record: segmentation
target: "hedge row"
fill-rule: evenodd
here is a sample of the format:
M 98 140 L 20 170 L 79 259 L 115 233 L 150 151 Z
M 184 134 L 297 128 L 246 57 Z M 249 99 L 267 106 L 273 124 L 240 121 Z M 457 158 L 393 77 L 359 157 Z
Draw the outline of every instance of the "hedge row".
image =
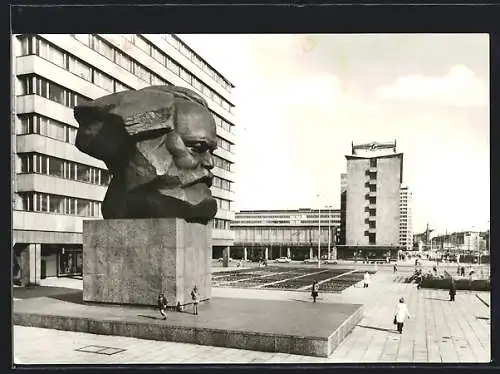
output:
M 474 280 L 470 281 L 466 279 L 460 279 L 455 281 L 456 289 L 459 290 L 484 291 L 490 291 L 491 287 L 490 280 Z M 424 278 L 420 286 L 421 288 L 440 289 L 450 289 L 450 279 L 430 278 Z

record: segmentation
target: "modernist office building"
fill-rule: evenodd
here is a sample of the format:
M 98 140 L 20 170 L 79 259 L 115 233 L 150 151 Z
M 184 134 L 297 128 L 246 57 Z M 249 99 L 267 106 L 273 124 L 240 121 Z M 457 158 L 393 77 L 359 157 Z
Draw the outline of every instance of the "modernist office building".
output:
M 338 258 L 367 257 L 371 258 L 396 257 L 400 246 L 400 187 L 402 182 L 403 166 L 403 153 L 396 153 L 396 142 L 392 143 L 375 143 L 356 145 L 352 144 L 352 155 L 345 155 L 347 162 L 347 172 L 341 179 L 343 185 L 341 192 L 341 209 L 344 213 L 345 221 L 340 225 L 345 226 L 345 239 L 338 248 Z M 342 205 L 342 193 L 344 201 Z
M 400 245 L 402 250 L 412 251 L 413 246 L 412 218 L 412 193 L 407 186 L 402 186 L 400 192 Z
M 41 34 L 37 35 L 17 35 L 12 38 L 12 106 L 13 226 L 13 246 L 17 262 L 16 269 L 20 268 L 24 282 L 38 283 L 40 277 L 82 274 L 82 220 L 101 218 L 101 206 L 110 178 L 104 163 L 78 151 L 74 145 L 78 125 L 73 116 L 73 107 L 83 101 L 128 89 L 138 89 L 151 85 L 177 85 L 193 89 L 206 99 L 217 123 L 218 148 L 215 152 L 214 182 L 212 190 L 219 204 L 218 213 L 213 222 L 213 244 L 215 248 L 233 245 L 234 236 L 228 223 L 235 218 L 231 208 L 233 175 L 231 171 L 234 160 L 233 147 L 235 140 L 233 106 L 231 99 L 232 84 L 175 35 L 137 35 L 84 34 L 64 35 Z
M 303 260 L 309 258 L 317 258 L 319 243 L 321 250 L 321 257 L 336 258 L 336 233 L 340 223 L 340 213 L 339 209 L 326 208 L 322 209 L 274 210 L 257 210 L 236 212 L 235 220 L 231 222 L 231 227 L 235 234 L 234 245 L 231 249 L 231 257 L 237 259 L 246 259 L 250 260 L 263 259 L 274 259 L 280 257 L 288 257 L 293 260 Z M 318 237 L 320 231 L 322 236 Z

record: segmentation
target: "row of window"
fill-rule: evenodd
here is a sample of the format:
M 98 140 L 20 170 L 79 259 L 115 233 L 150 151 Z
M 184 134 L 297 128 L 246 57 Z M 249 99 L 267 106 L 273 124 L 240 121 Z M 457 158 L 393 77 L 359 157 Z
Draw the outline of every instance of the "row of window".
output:
M 39 56 L 80 77 L 85 80 L 95 84 L 111 93 L 132 89 L 132 88 L 126 85 L 77 58 L 65 52 L 37 36 L 25 36 L 21 38 L 22 50 L 22 55 L 30 55 L 34 54 Z
M 101 217 L 101 202 L 58 195 L 34 192 L 23 192 L 19 193 L 22 203 L 22 210 L 37 212 L 45 212 L 87 217 Z
M 212 100 L 221 106 L 226 110 L 230 112 L 232 111 L 232 105 L 214 90 L 207 85 L 161 50 L 140 35 L 129 34 L 124 36 L 137 47 L 145 52 L 175 74 L 188 83 L 203 95 Z M 113 48 L 111 45 L 107 48 Z
M 85 45 L 133 74 L 150 85 L 160 85 L 171 84 L 164 79 L 116 48 L 98 36 L 93 34 L 71 34 L 71 36 Z
M 39 37 L 35 36 L 21 36 L 22 55 L 28 55 L 35 54 L 84 79 L 110 92 L 118 92 L 133 89 L 128 86 L 79 59 L 58 48 Z M 150 72 L 143 66 L 116 49 L 114 56 L 113 61 L 152 85 L 170 85 L 170 83 L 154 73 Z M 232 132 L 232 125 L 215 113 L 213 113 L 216 124 L 228 132 Z M 109 57 L 106 49 L 107 43 L 94 36 L 92 45 L 96 46 L 101 53 Z
M 231 163 L 228 161 L 216 155 L 213 155 L 214 162 L 215 166 L 230 172 L 231 170 Z
M 235 221 L 234 220 L 234 224 L 240 225 L 241 224 L 264 225 L 284 224 L 295 225 L 304 225 L 319 224 L 327 226 L 329 224 L 327 220 L 321 220 L 320 222 L 317 220 L 304 221 L 276 220 L 269 221 L 261 220 L 243 220 L 239 219 Z M 330 225 L 340 225 L 340 220 L 330 220 Z
M 216 197 L 213 198 L 217 201 L 217 205 L 219 209 L 226 210 L 230 210 L 231 202 L 228 200 Z
M 71 108 L 84 102 L 92 100 L 73 91 L 40 77 L 31 74 L 20 77 L 22 91 L 20 95 L 30 95 L 35 94 L 41 96 L 50 100 Z
M 215 229 L 226 230 L 230 230 L 230 221 L 217 218 L 214 218 L 213 221 L 213 228 Z
M 20 120 L 21 126 L 19 134 L 23 135 L 28 134 L 37 134 L 57 140 L 73 144 L 75 143 L 77 129 L 58 121 L 36 114 L 31 113 L 26 115 L 21 115 Z
M 110 92 L 119 92 L 133 89 L 79 59 L 63 51 L 42 39 L 34 36 L 25 36 L 21 38 L 22 48 L 22 55 L 28 55 L 35 54 L 39 56 L 104 89 Z M 114 62 L 136 75 L 141 79 L 145 77 L 145 72 L 147 69 L 117 50 L 115 54 L 115 58 Z M 228 132 L 232 132 L 232 125 L 220 116 L 212 111 L 216 125 Z M 145 80 L 149 83 L 159 85 L 170 85 L 170 83 L 153 73 L 151 73 L 151 78 Z M 102 46 L 106 45 L 102 40 L 95 38 L 96 42 L 92 44 L 98 46 L 100 51 L 106 50 Z M 53 89 L 54 95 L 57 90 Z M 41 91 L 45 90 L 42 86 Z
M 228 180 L 215 176 L 214 176 L 212 185 L 214 186 L 224 190 L 231 191 L 231 184 L 232 182 Z
M 165 34 L 161 37 L 168 43 L 176 49 L 182 54 L 193 62 L 197 66 L 206 73 L 215 81 L 220 85 L 226 89 L 229 93 L 233 87 L 226 79 L 212 68 L 195 53 L 189 48 L 177 37 L 173 34 Z
M 19 154 L 21 161 L 21 173 L 34 173 L 47 175 L 99 185 L 105 186 L 109 185 L 111 178 L 111 174 L 106 170 L 50 156 L 34 153 L 25 153 Z
M 172 34 L 165 34 L 161 37 L 175 48 L 182 54 L 189 59 L 198 67 L 205 72 L 214 80 L 223 87 L 229 92 L 231 91 L 232 85 L 228 82 L 218 73 L 213 69 L 204 61 L 197 55 L 192 51 L 178 38 Z
M 231 152 L 232 152 L 232 148 L 233 144 L 220 137 L 217 137 L 217 145 L 218 147 L 228 151 Z
M 93 34 L 72 34 L 73 37 L 92 49 L 124 68 L 148 83 L 153 85 L 170 84 L 162 78 L 134 60 L 98 36 Z M 168 69 L 187 82 L 205 96 L 220 104 L 226 110 L 231 111 L 231 104 L 189 72 L 165 53 L 138 35 L 123 35 L 130 41 L 138 47 L 146 52 Z
M 278 228 L 235 228 L 236 241 L 241 242 L 249 242 L 265 240 L 274 240 L 278 241 L 291 242 L 314 243 L 318 241 L 318 229 L 307 229 L 298 231 L 294 229 Z M 329 229 L 321 229 L 321 241 L 326 242 L 328 241 Z M 330 229 L 330 240 L 334 239 L 335 235 Z
M 69 107 L 73 107 L 79 103 L 90 100 L 91 99 L 85 97 L 43 78 L 32 75 L 21 76 L 22 95 L 28 95 L 35 94 Z M 76 129 L 54 120 L 49 119 L 45 117 L 31 114 L 25 117 L 22 123 L 23 133 L 36 133 L 74 144 L 74 139 L 76 135 Z M 218 146 L 231 152 L 232 150 L 232 144 L 219 137 L 217 139 Z M 230 166 L 225 165 L 220 167 L 230 171 Z
M 74 144 L 77 131 L 76 128 L 38 114 L 31 113 L 31 114 L 20 116 L 21 124 L 20 134 L 37 134 L 69 143 Z M 214 178 L 214 182 L 220 184 L 215 186 L 223 189 L 230 190 L 230 186 L 228 186 L 229 181 L 225 180 L 217 181 Z M 222 166 L 216 165 L 230 171 L 230 165 L 228 170 L 226 165 Z M 219 138 L 223 142 L 227 142 L 224 140 Z M 220 165 L 224 163 L 219 161 Z
M 329 216 L 334 218 L 336 214 L 338 215 L 340 211 L 337 210 L 330 212 L 327 210 L 316 210 L 316 212 L 312 214 L 311 213 L 302 215 L 291 215 L 287 214 L 277 215 L 260 215 L 248 214 L 238 213 L 238 217 L 241 218 L 261 219 L 278 218 L 283 218 L 301 220 L 318 217 L 318 212 L 323 216 Z
M 22 55 L 30 55 L 35 54 L 84 79 L 110 92 L 119 92 L 133 89 L 72 55 L 71 55 L 37 36 L 21 36 Z M 108 44 L 96 36 L 85 34 L 85 37 L 78 33 L 75 37 L 97 51 L 140 78 L 153 85 L 170 85 L 170 83 L 156 74 L 151 72 L 142 65 Z M 228 132 L 232 132 L 232 125 L 217 114 L 213 113 L 216 124 Z

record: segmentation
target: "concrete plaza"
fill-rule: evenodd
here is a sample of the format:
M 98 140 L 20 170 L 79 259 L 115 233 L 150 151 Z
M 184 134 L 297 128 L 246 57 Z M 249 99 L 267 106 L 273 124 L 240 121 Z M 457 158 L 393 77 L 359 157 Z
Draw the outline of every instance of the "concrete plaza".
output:
M 404 267 L 396 274 L 392 274 L 392 267 L 379 267 L 368 288 L 352 287 L 339 294 L 320 294 L 319 303 L 347 302 L 364 304 L 364 318 L 329 357 L 325 358 L 214 347 L 180 343 L 155 341 L 26 327 L 14 326 L 14 364 L 101 364 L 154 363 L 159 364 L 192 363 L 197 364 L 238 363 L 442 363 L 485 363 L 490 361 L 490 307 L 483 300 L 489 300 L 489 293 L 480 292 L 458 291 L 455 303 L 450 303 L 447 290 L 417 290 L 415 285 L 403 283 Z M 298 302 L 310 302 L 308 293 L 298 292 L 243 289 L 231 289 L 213 288 L 212 295 L 216 297 L 292 300 Z M 402 335 L 396 333 L 392 321 L 396 304 L 400 297 L 405 297 L 412 317 L 407 321 Z M 65 279 L 44 280 L 46 285 L 76 288 L 81 288 L 81 280 Z M 102 353 L 95 353 L 100 348 Z

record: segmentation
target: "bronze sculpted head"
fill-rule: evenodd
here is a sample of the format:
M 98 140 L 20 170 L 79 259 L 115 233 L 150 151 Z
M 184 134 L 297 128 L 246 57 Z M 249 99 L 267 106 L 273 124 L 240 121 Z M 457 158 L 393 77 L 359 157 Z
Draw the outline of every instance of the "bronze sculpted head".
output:
M 75 107 L 74 114 L 79 124 L 76 140 L 76 147 L 83 152 L 104 161 L 113 176 L 102 205 L 103 218 L 145 218 L 178 217 L 190 222 L 207 223 L 217 213 L 217 204 L 210 191 L 213 175 L 210 171 L 214 166 L 213 153 L 217 146 L 216 125 L 205 100 L 193 91 L 177 86 L 151 86 L 143 89 L 115 93 Z

